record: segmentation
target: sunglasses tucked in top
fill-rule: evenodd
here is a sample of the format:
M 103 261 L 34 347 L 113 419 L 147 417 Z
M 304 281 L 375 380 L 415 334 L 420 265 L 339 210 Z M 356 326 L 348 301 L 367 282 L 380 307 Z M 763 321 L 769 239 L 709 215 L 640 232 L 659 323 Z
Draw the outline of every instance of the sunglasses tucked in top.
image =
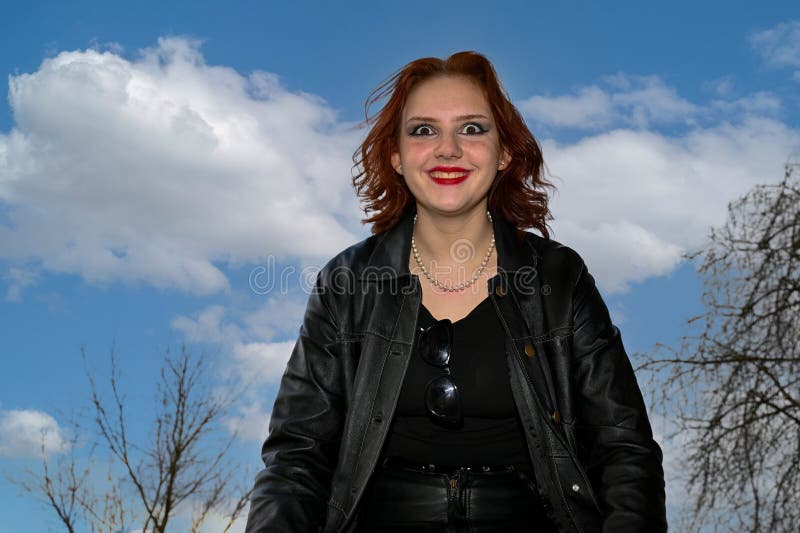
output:
M 511 391 L 505 353 L 506 335 L 490 299 L 486 298 L 465 317 L 447 326 L 445 321 L 437 321 L 421 303 L 418 317 L 416 341 L 406 373 L 392 424 L 382 456 L 398 456 L 421 462 L 444 463 L 521 464 L 528 461 L 527 449 Z

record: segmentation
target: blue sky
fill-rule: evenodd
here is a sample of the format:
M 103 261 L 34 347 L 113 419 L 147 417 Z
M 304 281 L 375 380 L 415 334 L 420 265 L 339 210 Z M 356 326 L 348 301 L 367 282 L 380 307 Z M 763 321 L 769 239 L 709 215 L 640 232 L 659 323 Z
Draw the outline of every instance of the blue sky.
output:
M 701 245 L 710 227 L 724 223 L 727 204 L 757 183 L 779 180 L 785 160 L 800 156 L 800 8 L 791 3 L 679 2 L 646 7 L 640 2 L 345 2 L 214 2 L 208 3 L 19 2 L 4 6 L 0 20 L 0 71 L 7 83 L 0 111 L 0 307 L 3 369 L 0 375 L 0 470 L 9 475 L 36 464 L 30 453 L 42 428 L 50 430 L 52 454 L 63 449 L 64 414 L 86 405 L 87 390 L 80 350 L 85 345 L 92 367 L 102 371 L 115 341 L 133 406 L 144 422 L 163 350 L 182 342 L 213 355 L 220 381 L 253 380 L 230 423 L 240 429 L 242 459 L 254 470 L 278 380 L 293 344 L 306 299 L 301 274 L 367 234 L 350 186 L 350 158 L 362 133 L 351 126 L 363 118 L 363 103 L 370 90 L 409 60 L 473 49 L 488 55 L 543 148 L 545 160 L 559 190 L 553 201 L 555 239 L 576 249 L 587 261 L 621 330 L 629 354 L 651 350 L 656 342 L 676 342 L 689 316 L 700 311 L 700 282 L 680 253 Z M 0 480 L 0 514 L 8 531 L 57 531 L 49 512 Z M 254 291 L 250 275 L 271 264 L 287 276 L 286 290 Z M 677 457 L 675 443 L 664 442 L 669 461 Z M 678 502 L 679 484 L 669 476 L 670 492 Z

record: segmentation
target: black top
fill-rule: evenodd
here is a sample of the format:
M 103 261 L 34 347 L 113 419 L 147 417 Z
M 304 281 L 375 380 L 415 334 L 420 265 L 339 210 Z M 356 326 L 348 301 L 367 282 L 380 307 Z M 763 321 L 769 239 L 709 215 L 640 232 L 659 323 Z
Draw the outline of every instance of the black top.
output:
M 420 304 L 415 344 L 401 390 L 395 417 L 390 428 L 383 456 L 399 456 L 413 462 L 454 465 L 482 464 L 487 465 L 526 464 L 529 460 L 524 436 L 511 391 L 505 353 L 505 332 L 488 296 L 465 317 L 453 323 L 453 346 L 449 364 L 450 372 L 461 396 L 464 419 L 463 427 L 455 429 L 441 425 L 428 415 L 424 399 L 426 385 L 431 379 L 444 374 L 443 370 L 426 363 L 418 353 L 418 341 L 420 332 L 437 321 L 424 305 Z

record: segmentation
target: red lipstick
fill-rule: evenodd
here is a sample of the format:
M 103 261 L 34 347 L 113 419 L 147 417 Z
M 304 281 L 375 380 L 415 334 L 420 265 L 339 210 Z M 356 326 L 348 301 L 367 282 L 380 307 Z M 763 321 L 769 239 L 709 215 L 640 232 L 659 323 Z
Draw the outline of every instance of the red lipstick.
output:
M 434 182 L 440 185 L 456 185 L 466 180 L 471 171 L 460 167 L 437 166 L 426 171 Z

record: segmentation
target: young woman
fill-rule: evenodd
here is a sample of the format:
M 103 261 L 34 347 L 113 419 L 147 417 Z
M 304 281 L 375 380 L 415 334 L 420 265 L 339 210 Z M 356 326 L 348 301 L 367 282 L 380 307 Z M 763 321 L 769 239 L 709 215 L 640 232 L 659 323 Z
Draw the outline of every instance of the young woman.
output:
M 257 476 L 247 526 L 247 532 L 442 531 L 587 532 L 666 531 L 662 452 L 653 439 L 643 400 L 619 334 L 584 262 L 574 250 L 549 238 L 547 198 L 540 147 L 503 91 L 490 61 L 475 52 L 460 52 L 446 59 L 426 58 L 410 62 L 376 90 L 366 105 L 389 96 L 354 159 L 361 168 L 353 183 L 371 215 L 372 236 L 338 254 L 320 272 L 272 411 L 270 430 L 261 452 L 266 468 Z

